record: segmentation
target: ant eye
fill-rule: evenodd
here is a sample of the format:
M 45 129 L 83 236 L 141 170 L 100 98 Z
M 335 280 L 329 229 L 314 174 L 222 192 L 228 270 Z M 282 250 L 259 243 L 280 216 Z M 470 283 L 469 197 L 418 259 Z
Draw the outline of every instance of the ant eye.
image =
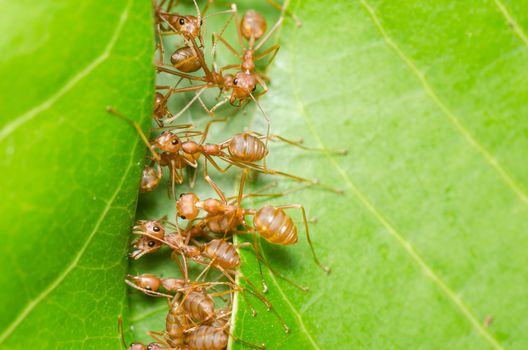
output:
M 147 347 L 147 350 L 152 350 L 153 348 L 151 344 L 150 343 Z
M 182 197 L 186 194 L 185 193 L 181 193 L 179 197 L 181 198 Z
M 160 228 L 158 226 L 154 226 L 153 229 L 153 231 L 158 232 L 160 231 Z
M 201 18 L 200 20 L 200 26 L 204 25 L 203 24 L 203 20 Z
M 256 85 L 255 85 L 252 90 L 253 91 L 257 90 L 256 89 Z
M 145 289 L 147 290 L 151 290 L 151 286 L 146 286 Z
M 186 24 L 185 23 L 185 22 L 184 18 L 180 18 L 179 20 L 179 24 L 182 25 Z
M 154 247 L 155 245 L 155 241 L 149 241 L 148 244 L 149 247 Z
M 185 220 L 187 218 L 183 215 L 181 215 L 180 218 Z
M 176 139 L 172 139 L 171 142 L 172 145 L 175 145 L 179 143 L 180 142 Z
M 237 85 L 238 81 L 237 77 L 236 79 L 233 80 L 233 84 L 236 85 Z

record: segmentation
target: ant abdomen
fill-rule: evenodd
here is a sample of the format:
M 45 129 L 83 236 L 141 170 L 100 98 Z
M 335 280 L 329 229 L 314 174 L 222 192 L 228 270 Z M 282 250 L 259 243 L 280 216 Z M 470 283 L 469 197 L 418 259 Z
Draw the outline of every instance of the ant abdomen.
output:
M 297 229 L 291 218 L 285 213 L 283 209 L 270 206 L 264 206 L 255 213 L 253 223 L 255 228 L 263 238 L 272 243 L 282 245 L 296 244 L 298 238 L 297 233 Z
M 222 329 L 215 328 L 210 326 L 206 326 L 202 325 L 204 326 L 200 326 L 194 330 L 188 335 L 187 340 L 188 345 L 193 349 L 198 350 L 221 350 L 226 348 L 228 341 L 228 337 Z
M 183 303 L 183 307 L 188 313 L 193 320 L 198 321 L 202 321 L 207 319 L 211 319 L 214 317 L 215 309 L 215 304 L 213 300 L 209 295 L 204 292 L 197 291 L 193 291 L 186 295 Z
M 155 95 L 154 111 L 153 114 L 156 119 L 161 119 L 165 117 L 168 113 L 168 109 L 165 96 L 159 92 L 156 92 Z
M 181 307 L 180 307 L 179 303 L 174 303 L 171 308 L 167 315 L 166 320 L 166 331 L 170 338 L 170 346 L 175 347 L 184 343 L 185 332 L 185 314 Z
M 184 46 L 184 47 L 177 49 L 171 56 L 170 60 L 173 66 L 177 69 L 183 72 L 188 73 L 198 71 L 201 67 L 201 63 L 193 48 L 188 46 Z
M 215 264 L 223 268 L 230 269 L 238 267 L 240 264 L 240 257 L 233 244 L 229 243 L 222 239 L 215 239 L 203 245 L 203 251 L 204 255 L 210 259 L 215 261 Z
M 248 162 L 252 162 L 261 160 L 267 155 L 268 151 L 266 145 L 257 137 L 247 133 L 244 133 L 233 136 L 228 145 L 228 151 L 231 156 L 235 159 L 241 161 Z
M 248 10 L 244 15 L 240 23 L 240 29 L 243 36 L 249 41 L 252 36 L 254 41 L 263 36 L 266 31 L 266 27 L 267 27 L 265 18 L 260 14 L 254 10 Z

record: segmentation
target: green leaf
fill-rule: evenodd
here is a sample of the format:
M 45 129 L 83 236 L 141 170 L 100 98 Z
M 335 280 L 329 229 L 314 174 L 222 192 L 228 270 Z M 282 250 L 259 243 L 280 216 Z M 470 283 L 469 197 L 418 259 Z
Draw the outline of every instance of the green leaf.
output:
M 310 227 L 314 244 L 321 259 L 334 269 L 328 277 L 314 263 L 301 229 L 299 244 L 289 247 L 265 246 L 265 255 L 276 269 L 311 290 L 307 295 L 272 275 L 265 275 L 270 290 L 267 296 L 292 330 L 286 335 L 277 320 L 256 301 L 251 300 L 260 313 L 254 319 L 241 299 L 237 301 L 233 332 L 247 342 L 266 343 L 267 349 L 418 349 L 525 349 L 528 345 L 526 326 L 528 280 L 526 276 L 528 237 L 528 169 L 526 162 L 528 143 L 527 99 L 528 9 L 520 2 L 489 2 L 340 1 L 293 1 L 289 8 L 303 21 L 299 29 L 288 19 L 281 32 L 281 49 L 269 72 L 271 90 L 261 100 L 262 107 L 271 115 L 273 132 L 289 138 L 304 138 L 306 145 L 349 149 L 348 157 L 310 153 L 275 144 L 269 155 L 269 166 L 345 188 L 343 196 L 314 188 L 296 192 L 270 202 L 278 204 L 301 203 L 318 222 Z M 133 292 L 131 301 L 136 337 L 147 341 L 143 331 L 163 329 L 166 306 Z M 174 213 L 174 205 L 162 189 L 141 198 L 140 219 Z M 133 265 L 132 272 L 159 272 L 173 276 L 177 270 L 166 253 Z M 249 125 L 263 129 L 259 113 L 240 115 L 211 137 L 219 141 Z M 253 252 L 244 252 L 243 272 L 258 285 L 258 274 Z M 237 176 L 213 176 L 229 196 L 236 193 Z M 202 182 L 195 191 L 203 198 L 212 194 Z M 299 186 L 293 182 L 281 181 L 280 190 Z M 265 201 L 247 201 L 244 205 L 257 207 Z M 193 110 L 192 119 L 198 120 L 199 108 Z M 245 348 L 235 341 L 231 348 Z
M 124 121 L 107 113 L 106 106 L 110 105 L 146 127 L 152 109 L 153 71 L 151 64 L 153 52 L 153 35 L 150 2 L 132 0 L 108 2 L 33 1 L 2 2 L 2 11 L 0 49 L 3 53 L 0 62 L 1 83 L 0 128 L 1 170 L 4 175 L 0 184 L 2 218 L 0 225 L 3 240 L 0 250 L 0 349 L 25 349 L 118 348 L 117 315 L 127 312 L 125 286 L 121 283 L 126 267 L 126 254 L 129 229 L 134 217 L 144 146 L 134 129 Z

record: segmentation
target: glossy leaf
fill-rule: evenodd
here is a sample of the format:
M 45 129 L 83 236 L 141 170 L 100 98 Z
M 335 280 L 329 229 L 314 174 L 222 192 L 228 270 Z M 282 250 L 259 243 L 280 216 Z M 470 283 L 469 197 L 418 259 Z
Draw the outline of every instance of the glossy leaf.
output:
M 322 260 L 333 268 L 328 277 L 314 263 L 301 229 L 299 245 L 288 247 L 265 246 L 265 255 L 280 272 L 311 289 L 308 295 L 267 273 L 268 297 L 292 330 L 286 335 L 277 321 L 258 301 L 253 301 L 260 314 L 254 319 L 242 300 L 237 301 L 233 333 L 247 341 L 266 344 L 267 349 L 384 349 L 391 348 L 522 349 L 527 347 L 526 324 L 528 282 L 525 271 L 527 260 L 528 168 L 525 161 L 528 149 L 527 94 L 528 18 L 525 6 L 519 2 L 432 2 L 346 1 L 324 2 L 314 1 L 293 1 L 289 8 L 303 21 L 300 29 L 288 18 L 280 35 L 281 51 L 270 68 L 270 92 L 261 99 L 262 106 L 271 115 L 273 132 L 293 139 L 301 137 L 312 147 L 348 148 L 350 154 L 345 157 L 306 152 L 281 145 L 274 146 L 269 157 L 269 166 L 345 188 L 343 196 L 311 187 L 271 201 L 278 204 L 301 203 L 318 222 L 310 227 L 315 247 Z M 165 306 L 134 294 L 131 299 L 137 338 L 147 329 L 163 329 Z M 174 205 L 162 190 L 142 198 L 140 218 L 174 214 Z M 212 137 L 221 140 L 249 125 L 263 130 L 258 112 L 252 117 L 239 116 Z M 166 254 L 134 266 L 132 271 L 178 273 Z M 244 273 L 258 285 L 258 275 L 253 252 L 244 251 Z M 214 177 L 229 195 L 236 193 L 237 177 Z M 203 197 L 211 194 L 203 184 L 195 190 Z M 258 207 L 266 201 L 247 201 L 245 205 Z M 281 190 L 299 185 L 289 182 L 281 182 Z M 245 348 L 235 341 L 231 348 Z
M 106 112 L 106 106 L 111 105 L 133 119 L 145 124 L 150 119 L 154 73 L 151 64 L 153 52 L 153 35 L 150 2 L 132 0 L 110 2 L 32 1 L 2 2 L 0 73 L 2 77 L 0 84 L 0 139 L 2 180 L 0 186 L 2 200 L 0 204 L 2 241 L 0 251 L 0 349 L 27 349 L 118 348 L 117 316 L 128 311 L 122 281 L 126 267 L 126 253 L 129 228 L 134 218 L 140 170 L 145 148 L 138 135 L 130 125 Z

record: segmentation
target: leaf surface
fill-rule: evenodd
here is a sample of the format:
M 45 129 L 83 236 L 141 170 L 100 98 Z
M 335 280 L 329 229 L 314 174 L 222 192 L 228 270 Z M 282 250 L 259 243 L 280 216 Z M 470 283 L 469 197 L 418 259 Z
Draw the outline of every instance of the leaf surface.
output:
M 131 0 L 107 2 L 29 1 L 2 3 L 0 74 L 3 78 L 0 83 L 0 147 L 2 154 L 0 165 L 4 177 L 0 184 L 2 220 L 0 224 L 3 240 L 0 250 L 0 349 L 25 349 L 118 348 L 117 315 L 128 312 L 124 286 L 121 282 L 125 271 L 128 233 L 134 216 L 144 147 L 138 135 L 130 125 L 106 112 L 106 106 L 111 105 L 132 119 L 144 124 L 149 121 L 152 102 L 153 74 L 151 63 L 153 52 L 151 11 L 149 2 Z
M 314 1 L 292 1 L 289 8 L 303 21 L 299 29 L 288 19 L 280 35 L 281 49 L 269 72 L 270 91 L 259 101 L 271 116 L 273 133 L 294 139 L 301 137 L 312 147 L 348 148 L 349 154 L 345 157 L 306 152 L 275 144 L 269 156 L 269 166 L 345 188 L 343 196 L 315 188 L 298 191 L 270 202 L 278 204 L 301 203 L 318 222 L 310 227 L 314 244 L 321 260 L 333 268 L 328 277 L 314 264 L 302 229 L 297 246 L 275 247 L 265 244 L 265 255 L 276 269 L 311 290 L 307 295 L 278 278 L 267 274 L 268 297 L 292 330 L 286 335 L 277 320 L 256 301 L 251 301 L 260 313 L 254 319 L 242 300 L 237 300 L 233 333 L 252 343 L 266 343 L 267 349 L 418 349 L 524 349 L 528 344 L 526 325 L 528 280 L 524 269 L 527 264 L 528 168 L 525 163 L 528 147 L 527 97 L 528 11 L 520 2 L 492 2 L 336 1 L 331 3 Z M 131 296 L 136 337 L 146 340 L 143 331 L 163 329 L 165 306 L 135 294 Z M 142 197 L 140 219 L 174 213 L 174 205 L 162 190 Z M 249 125 L 262 130 L 261 116 L 248 110 L 212 136 L 219 141 Z M 164 254 L 133 266 L 132 271 L 176 274 L 176 267 Z M 257 266 L 251 250 L 244 250 L 243 273 L 258 285 Z M 215 177 L 228 195 L 237 193 L 237 176 Z M 202 184 L 195 190 L 203 198 L 213 194 Z M 258 207 L 266 201 L 249 199 L 245 205 Z M 295 183 L 281 181 L 281 190 L 298 187 Z M 198 120 L 199 108 L 189 117 Z M 231 348 L 245 348 L 235 341 Z

